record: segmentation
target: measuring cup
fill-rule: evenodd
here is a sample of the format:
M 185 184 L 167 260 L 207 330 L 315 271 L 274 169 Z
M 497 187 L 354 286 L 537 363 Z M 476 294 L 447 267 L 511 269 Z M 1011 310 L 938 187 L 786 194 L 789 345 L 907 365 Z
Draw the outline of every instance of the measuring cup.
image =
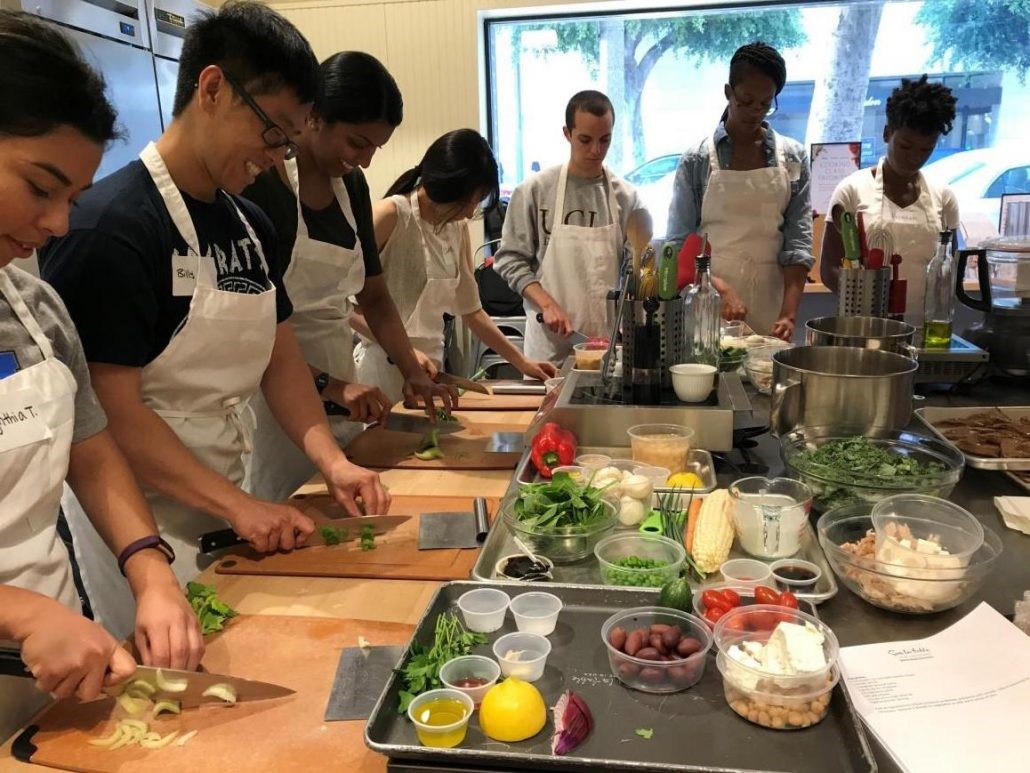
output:
M 741 546 L 748 554 L 760 558 L 780 558 L 794 555 L 800 550 L 802 536 L 811 507 L 812 493 L 808 486 L 796 480 L 785 478 L 768 479 L 763 477 L 749 477 L 734 482 L 730 487 L 729 492 L 735 504 L 732 514 Z

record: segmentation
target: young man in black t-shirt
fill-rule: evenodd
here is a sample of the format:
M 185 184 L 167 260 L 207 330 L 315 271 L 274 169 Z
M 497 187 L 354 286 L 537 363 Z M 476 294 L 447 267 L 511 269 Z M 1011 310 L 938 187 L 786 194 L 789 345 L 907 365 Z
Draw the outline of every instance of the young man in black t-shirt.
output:
M 293 151 L 318 86 L 318 65 L 308 44 L 290 22 L 257 2 L 230 3 L 191 26 L 184 43 L 171 126 L 140 157 L 83 194 L 68 233 L 39 254 L 43 276 L 58 289 L 80 331 L 95 388 L 136 476 L 146 488 L 160 529 L 179 551 L 175 566 L 181 580 L 192 578 L 199 568 L 196 537 L 227 521 L 242 538 L 262 552 L 292 549 L 314 530 L 311 520 L 291 506 L 257 500 L 239 489 L 249 437 L 241 409 L 259 387 L 289 438 L 309 456 L 344 509 L 358 516 L 357 496 L 371 513 L 386 512 L 390 502 L 375 473 L 351 464 L 335 442 L 288 320 L 292 306 L 282 287 L 273 228 L 257 207 L 235 196 L 262 172 Z M 79 559 L 89 562 L 86 534 Z

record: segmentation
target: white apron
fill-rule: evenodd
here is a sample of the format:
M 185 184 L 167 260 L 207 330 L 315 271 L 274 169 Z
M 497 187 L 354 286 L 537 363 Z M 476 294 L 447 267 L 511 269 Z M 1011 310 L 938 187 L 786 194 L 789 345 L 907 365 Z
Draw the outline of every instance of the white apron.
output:
M 563 223 L 565 197 L 568 175 L 568 164 L 564 164 L 560 171 L 555 201 L 552 210 L 554 214 L 549 242 L 540 266 L 537 278 L 543 287 L 559 304 L 571 321 L 575 330 L 590 337 L 607 337 L 610 333 L 606 312 L 608 291 L 617 286 L 622 247 L 624 240 L 620 224 L 620 213 L 610 171 L 603 169 L 608 190 L 609 225 L 597 227 L 576 226 Z M 572 352 L 572 345 L 568 339 L 554 333 L 536 319 L 535 313 L 527 314 L 524 353 L 531 360 L 549 361 L 559 366 Z
M 360 238 L 349 196 L 341 178 L 332 178 L 333 191 L 347 222 L 355 233 L 355 247 L 351 249 L 311 239 L 303 216 L 298 169 L 296 160 L 285 160 L 287 176 L 297 201 L 297 233 L 284 282 L 294 310 L 290 319 L 307 363 L 338 380 L 354 383 L 356 374 L 353 347 L 353 332 L 348 319 L 355 306 L 351 299 L 364 288 L 365 272 Z M 258 392 L 251 401 L 256 425 L 245 488 L 257 498 L 278 502 L 289 497 L 315 473 L 315 467 L 301 450 L 289 439 L 272 414 L 262 394 Z M 343 448 L 363 430 L 364 424 L 339 416 L 329 416 L 329 422 L 335 438 Z
M 884 193 L 883 176 L 884 161 L 882 157 L 877 166 L 873 189 L 873 199 L 864 213 L 865 229 L 884 228 L 890 233 L 895 252 L 903 257 L 900 269 L 900 277 L 907 280 L 905 321 L 917 327 L 922 327 L 927 264 L 936 252 L 942 227 L 941 218 L 941 200 L 936 188 L 919 172 L 920 197 L 908 207 L 900 207 L 888 199 Z
M 444 342 L 443 315 L 452 309 L 459 281 L 460 261 L 465 259 L 463 252 L 466 229 L 452 229 L 452 233 L 461 233 L 461 241 L 443 238 L 421 220 L 416 189 L 409 197 L 412 217 L 418 232 L 427 280 L 415 306 L 405 320 L 404 326 L 412 346 L 425 352 L 440 369 L 444 359 Z M 387 353 L 378 343 L 363 340 L 356 355 L 359 382 L 376 385 L 395 403 L 402 399 L 404 378 L 399 369 L 389 361 Z M 389 261 L 384 261 L 384 271 L 404 271 L 403 265 L 389 265 Z
M 56 525 L 63 484 L 67 473 L 74 425 L 74 397 L 78 387 L 70 370 L 54 356 L 52 346 L 10 279 L 7 268 L 0 268 L 0 291 L 43 354 L 43 361 L 0 380 L 0 583 L 34 591 L 54 599 L 78 613 L 81 607 L 74 586 L 67 550 L 57 534 Z M 50 698 L 36 689 L 32 678 L 0 677 L 0 742 L 16 730 Z
M 249 427 L 240 416 L 248 401 L 257 390 L 271 357 L 276 335 L 275 285 L 256 295 L 219 290 L 213 256 L 202 257 L 194 225 L 183 200 L 153 142 L 140 154 L 190 255 L 196 256 L 196 284 L 185 323 L 159 356 L 143 368 L 141 388 L 142 401 L 164 419 L 186 448 L 204 465 L 238 485 L 244 478 L 243 456 L 251 446 Z M 133 629 L 135 604 L 114 559 L 80 509 L 67 493 L 62 503 L 73 534 L 76 556 L 96 618 L 116 636 L 127 636 Z M 161 533 L 177 553 L 173 568 L 180 583 L 193 579 L 203 567 L 196 540 L 202 533 L 227 527 L 226 522 L 150 490 L 144 491 Z M 244 215 L 235 208 L 267 274 L 268 269 L 260 242 Z
M 790 201 L 791 187 L 782 144 L 773 132 L 776 166 L 744 171 L 721 169 L 714 135 L 709 144 L 710 174 L 703 199 L 699 232 L 708 233 L 712 250 L 712 274 L 729 283 L 740 296 L 747 308 L 746 322 L 759 334 L 768 335 L 779 315 L 783 297 L 783 274 L 777 260 L 783 244 L 783 215 Z

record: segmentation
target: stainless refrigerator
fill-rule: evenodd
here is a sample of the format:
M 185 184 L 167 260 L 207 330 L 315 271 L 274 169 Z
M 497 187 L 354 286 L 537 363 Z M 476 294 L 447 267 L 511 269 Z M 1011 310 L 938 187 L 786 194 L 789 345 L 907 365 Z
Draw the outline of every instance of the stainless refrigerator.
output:
M 142 0 L 147 14 L 149 33 L 153 55 L 153 62 L 163 126 L 167 127 L 171 120 L 182 42 L 187 30 L 199 13 L 209 7 L 192 0 Z

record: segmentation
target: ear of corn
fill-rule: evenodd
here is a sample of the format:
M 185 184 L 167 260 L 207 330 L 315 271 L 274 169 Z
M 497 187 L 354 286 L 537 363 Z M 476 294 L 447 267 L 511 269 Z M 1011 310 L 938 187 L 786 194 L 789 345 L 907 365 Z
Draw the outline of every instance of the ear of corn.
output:
M 699 512 L 691 546 L 692 556 L 698 568 L 705 573 L 711 573 L 717 571 L 720 565 L 727 560 L 733 542 L 734 534 L 729 509 L 733 505 L 727 489 L 718 489 L 706 497 Z

